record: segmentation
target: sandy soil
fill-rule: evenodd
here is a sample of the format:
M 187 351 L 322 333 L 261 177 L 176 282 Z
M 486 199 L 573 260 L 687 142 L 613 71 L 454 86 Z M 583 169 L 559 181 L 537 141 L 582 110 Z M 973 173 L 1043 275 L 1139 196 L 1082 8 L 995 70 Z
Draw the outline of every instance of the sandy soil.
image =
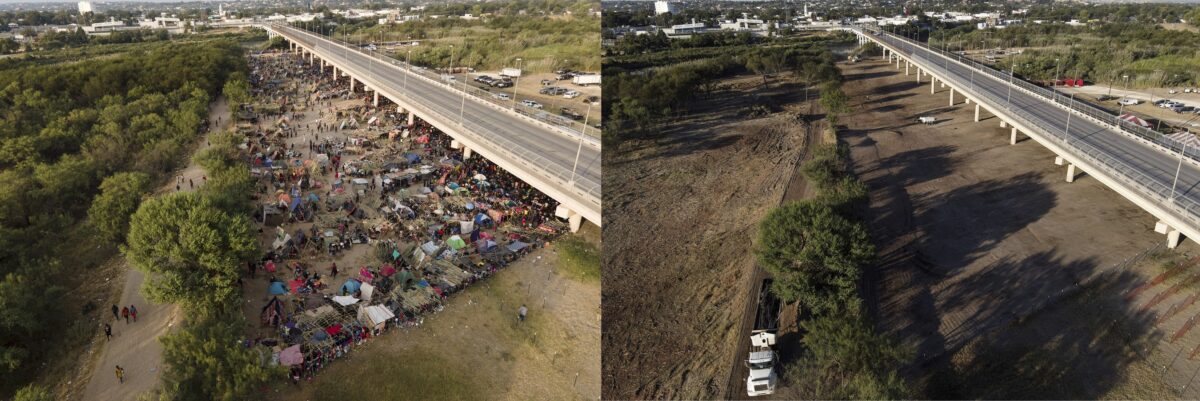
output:
M 600 398 L 600 290 L 598 282 L 580 282 L 562 275 L 557 266 L 559 256 L 553 246 L 534 251 L 484 282 L 479 283 L 450 298 L 442 312 L 428 316 L 420 327 L 386 334 L 355 350 L 349 358 L 332 364 L 313 379 L 297 387 L 281 383 L 274 386 L 272 400 L 334 400 L 357 399 L 402 399 L 425 400 L 454 398 L 439 395 L 446 389 L 423 391 L 417 389 L 459 385 L 462 397 L 504 400 L 567 399 L 595 400 Z M 420 370 L 457 372 L 454 378 L 428 377 L 387 369 L 394 360 Z M 530 314 L 526 324 L 516 322 L 515 311 L 521 303 L 529 306 Z M 590 225 L 590 233 L 584 233 L 594 244 L 599 242 L 599 230 Z
M 125 272 L 123 276 L 125 282 L 120 298 L 120 306 L 135 305 L 138 310 L 138 322 L 128 323 L 112 320 L 113 334 L 112 340 L 105 340 L 102 335 L 98 340 L 106 342 L 100 361 L 92 369 L 90 379 L 82 395 L 82 400 L 131 400 L 155 388 L 159 382 L 159 376 L 163 368 L 161 358 L 162 348 L 158 338 L 172 330 L 180 321 L 178 306 L 171 304 L 154 304 L 145 300 L 140 289 L 145 274 L 128 266 L 123 258 L 117 257 Z M 210 107 L 209 121 L 215 132 L 229 128 L 231 119 L 228 106 L 223 97 L 219 97 Z M 203 168 L 193 161 L 177 174 L 183 176 L 183 183 L 178 187 L 180 191 L 192 191 L 203 184 Z M 176 191 L 177 181 L 173 179 L 158 190 L 158 195 Z M 117 365 L 125 369 L 125 383 L 119 383 L 114 372 Z M 200 141 L 196 153 L 208 146 L 207 141 Z M 108 310 L 111 305 L 101 305 L 102 309 Z
M 1129 301 L 1122 297 L 1163 270 L 1125 262 L 1165 243 L 1165 237 L 1152 231 L 1155 219 L 1097 181 L 1083 176 L 1068 184 L 1050 152 L 1028 138 L 1010 147 L 1007 130 L 991 115 L 979 123 L 973 122 L 973 108 L 960 104 L 947 108 L 944 87 L 931 96 L 926 87 L 879 60 L 844 66 L 847 94 L 858 102 L 855 113 L 844 118 L 849 128 L 842 137 L 851 145 L 855 170 L 871 189 L 870 230 L 879 251 L 879 263 L 867 273 L 867 303 L 880 327 L 916 349 L 916 361 L 905 370 L 925 397 L 974 398 L 1020 398 L 1175 397 L 1155 375 L 1146 373 L 1159 355 L 1174 356 L 1178 347 L 1159 352 L 1163 332 L 1172 333 L 1197 311 L 1195 306 L 1155 327 L 1155 316 L 1181 302 L 1189 292 L 1182 291 L 1154 306 L 1142 298 L 1153 299 L 1174 281 Z M 938 116 L 939 124 L 915 125 L 914 118 L 923 115 Z M 1172 370 L 1190 375 L 1198 370 L 1177 361 Z M 1174 255 L 1200 250 L 1194 242 L 1186 242 Z M 1194 341 L 1194 331 L 1181 338 L 1178 344 Z M 1184 385 L 1168 374 L 1165 378 L 1178 388 Z
M 736 347 L 744 338 L 741 329 L 754 268 L 751 246 L 760 217 L 779 203 L 800 154 L 804 131 L 795 114 L 802 89 L 776 81 L 765 91 L 758 76 L 726 80 L 729 89 L 713 94 L 687 119 L 665 125 L 654 138 L 635 139 L 605 153 L 606 208 L 622 212 L 606 214 L 602 309 L 605 317 L 603 345 L 605 397 L 617 399 L 674 398 L 724 398 Z M 769 103 L 786 106 L 766 117 L 752 118 L 742 115 L 749 105 Z

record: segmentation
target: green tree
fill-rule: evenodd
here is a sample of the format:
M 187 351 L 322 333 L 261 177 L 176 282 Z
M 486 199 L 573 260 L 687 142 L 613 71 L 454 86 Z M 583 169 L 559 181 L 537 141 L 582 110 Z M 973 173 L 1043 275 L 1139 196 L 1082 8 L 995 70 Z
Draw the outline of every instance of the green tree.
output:
M 189 323 L 184 330 L 160 338 L 163 345 L 163 359 L 167 366 L 164 372 L 162 400 L 181 401 L 230 401 L 255 399 L 254 393 L 274 377 L 281 376 L 280 369 L 267 367 L 259 350 L 241 346 L 243 319 L 236 313 L 230 316 L 208 318 Z
M 250 89 L 244 75 L 240 72 L 234 72 L 226 82 L 223 89 L 223 93 L 230 105 L 230 109 L 236 112 L 240 110 L 242 106 L 251 100 Z
M 150 177 L 144 173 L 126 172 L 110 176 L 103 181 L 100 186 L 100 194 L 93 200 L 92 205 L 88 212 L 91 224 L 97 228 L 109 241 L 120 242 L 124 240 L 129 228 L 129 218 L 137 209 L 142 199 L 149 191 Z
M 828 204 L 813 201 L 790 202 L 771 211 L 760 224 L 755 253 L 760 263 L 776 277 L 770 289 L 785 302 L 799 301 L 801 306 L 819 314 L 857 310 L 856 289 L 862 266 L 873 258 L 874 249 L 863 226 L 839 215 Z
M 53 401 L 54 397 L 46 388 L 31 384 L 17 391 L 12 401 Z
M 828 81 L 821 85 L 820 103 L 826 112 L 826 118 L 830 123 L 831 127 L 837 125 L 839 115 L 847 112 L 851 110 L 848 102 L 848 98 L 842 90 L 840 82 L 834 81 Z
M 236 283 L 240 262 L 249 258 L 256 249 L 255 238 L 249 223 L 244 216 L 233 215 L 217 207 L 212 200 L 197 193 L 175 193 L 145 201 L 132 216 L 126 244 L 121 249 L 133 266 L 152 275 L 143 289 L 154 302 L 180 303 L 199 313 L 218 311 L 227 306 L 229 300 L 235 298 L 239 289 Z
M 898 373 L 898 368 L 910 362 L 912 357 L 912 350 L 897 344 L 886 336 L 876 333 L 861 317 L 854 315 L 826 315 L 801 323 L 805 355 L 786 368 L 784 377 L 787 383 L 785 398 L 806 399 L 836 399 L 879 400 L 902 399 L 913 396 Z

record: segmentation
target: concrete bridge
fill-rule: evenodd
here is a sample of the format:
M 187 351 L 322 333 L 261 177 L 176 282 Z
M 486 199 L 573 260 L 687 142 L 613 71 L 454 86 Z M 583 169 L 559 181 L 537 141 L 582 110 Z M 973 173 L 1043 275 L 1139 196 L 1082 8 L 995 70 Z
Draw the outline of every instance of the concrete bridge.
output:
M 829 29 L 853 32 L 861 44 L 876 43 L 883 48 L 882 59 L 892 62 L 919 83 L 928 80 L 931 95 L 941 90 L 949 105 L 964 104 L 973 105 L 977 123 L 983 111 L 994 115 L 1001 127 L 1010 128 L 1010 144 L 1016 145 L 1020 137 L 1027 137 L 1058 155 L 1052 162 L 1065 168 L 1064 180 L 1071 183 L 1084 172 L 1131 201 L 1158 219 L 1154 230 L 1166 235 L 1168 247 L 1175 248 L 1183 236 L 1200 240 L 1200 149 L 1190 148 L 1158 133 L 1123 121 L 1113 114 L 1069 97 L 1015 78 L 1010 73 L 996 70 L 958 55 L 931 48 L 925 44 L 884 32 L 875 26 L 848 26 Z
M 402 112 L 408 112 L 410 125 L 414 115 L 431 124 L 452 138 L 451 147 L 462 150 L 466 159 L 477 153 L 560 203 L 555 214 L 569 221 L 572 231 L 578 230 L 583 218 L 601 226 L 601 146 L 596 138 L 538 120 L 498 104 L 469 95 L 461 83 L 439 81 L 414 71 L 413 67 L 388 57 L 337 42 L 326 37 L 282 24 L 255 24 L 273 37 L 282 37 L 289 42 L 289 50 L 299 53 L 306 62 L 320 65 L 321 71 L 330 73 L 336 79 L 346 79 L 352 91 L 370 92 L 377 106 L 381 96 L 396 104 Z

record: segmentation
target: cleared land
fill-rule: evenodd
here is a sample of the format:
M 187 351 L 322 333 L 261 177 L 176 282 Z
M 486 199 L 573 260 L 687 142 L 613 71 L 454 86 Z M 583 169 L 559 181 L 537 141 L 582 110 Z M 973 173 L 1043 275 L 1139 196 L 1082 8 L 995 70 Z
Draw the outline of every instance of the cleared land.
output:
M 745 338 L 741 326 L 755 266 L 750 247 L 762 216 L 780 202 L 801 152 L 805 130 L 797 119 L 804 90 L 784 78 L 771 78 L 771 87 L 763 89 L 760 76 L 744 76 L 720 81 L 719 88 L 685 119 L 664 124 L 652 138 L 632 139 L 604 153 L 606 209 L 622 213 L 606 213 L 602 311 L 605 317 L 603 344 L 605 398 L 615 399 L 724 398 L 728 391 L 732 352 Z M 759 118 L 747 112 L 754 105 L 775 104 L 776 112 Z
M 1190 240 L 1176 251 L 1161 251 L 1165 236 L 1153 232 L 1154 218 L 1086 175 L 1066 184 L 1064 167 L 1053 165 L 1054 154 L 1027 138 L 1010 147 L 1008 130 L 989 114 L 982 122 L 973 123 L 973 106 L 947 106 L 948 88 L 930 96 L 928 86 L 880 61 L 843 65 L 847 94 L 855 101 L 856 111 L 843 119 L 847 126 L 840 138 L 851 146 L 855 170 L 872 191 L 868 226 L 879 249 L 879 262 L 867 274 L 867 303 L 881 328 L 916 348 L 916 362 L 906 370 L 918 389 L 931 398 L 1171 398 L 1200 396 L 1195 383 L 1183 390 L 1200 365 L 1191 352 L 1200 339 L 1195 330 L 1181 330 L 1200 310 L 1193 302 L 1200 269 L 1188 262 L 1154 284 L 1157 276 L 1187 259 L 1181 255 L 1200 249 Z M 916 124 L 918 116 L 937 116 L 938 124 Z

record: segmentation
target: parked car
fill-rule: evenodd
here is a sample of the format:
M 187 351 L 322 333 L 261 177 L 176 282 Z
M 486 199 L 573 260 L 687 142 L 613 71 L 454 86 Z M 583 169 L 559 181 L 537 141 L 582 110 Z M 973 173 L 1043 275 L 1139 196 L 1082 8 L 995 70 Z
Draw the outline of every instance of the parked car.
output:
M 1195 108 L 1191 106 L 1187 106 L 1182 104 L 1178 104 L 1176 105 L 1169 108 L 1169 109 L 1177 113 L 1189 112 L 1194 110 Z
M 557 74 L 556 77 L 557 80 L 567 80 L 572 79 L 574 75 L 568 72 L 568 73 Z
M 492 94 L 493 98 L 501 100 L 510 100 L 511 98 L 508 94 L 504 93 L 494 93 Z
M 927 124 L 932 124 L 936 122 L 936 117 L 928 116 L 922 116 L 924 117 L 919 117 L 917 120 L 918 123 Z
M 1154 101 L 1153 104 L 1157 106 L 1162 107 L 1167 103 L 1171 101 L 1167 99 L 1160 99 Z
M 480 76 L 479 76 L 474 79 L 476 82 L 487 83 L 487 82 L 492 80 L 491 76 L 486 75 L 482 75 Z
M 1117 97 L 1109 95 L 1098 95 L 1097 98 L 1098 101 L 1107 101 L 1112 100 L 1117 98 Z
M 498 88 L 505 88 L 513 86 L 513 81 L 507 78 L 503 78 L 505 79 L 500 79 L 493 82 L 491 85 Z
M 581 120 L 584 116 L 575 110 L 568 107 L 563 107 L 559 110 L 561 114 L 570 118 L 574 120 Z
M 553 84 L 554 82 L 553 80 L 547 79 L 543 79 L 539 82 L 543 86 L 548 86 Z
M 1169 94 L 1174 94 L 1179 93 L 1178 91 L 1174 89 L 1167 90 Z
M 599 103 L 600 101 L 600 97 L 598 96 L 587 96 L 583 101 L 583 103 L 587 104 L 594 103 Z
M 573 90 L 569 90 L 562 95 L 565 98 L 572 99 L 577 97 L 581 95 L 581 93 L 577 91 Z
M 1129 106 L 1134 105 L 1140 104 L 1141 102 L 1140 100 L 1132 98 L 1124 98 L 1119 101 L 1120 104 Z
M 525 106 L 537 109 L 542 109 L 543 107 L 541 104 L 535 101 L 529 100 L 524 100 L 520 103 Z

